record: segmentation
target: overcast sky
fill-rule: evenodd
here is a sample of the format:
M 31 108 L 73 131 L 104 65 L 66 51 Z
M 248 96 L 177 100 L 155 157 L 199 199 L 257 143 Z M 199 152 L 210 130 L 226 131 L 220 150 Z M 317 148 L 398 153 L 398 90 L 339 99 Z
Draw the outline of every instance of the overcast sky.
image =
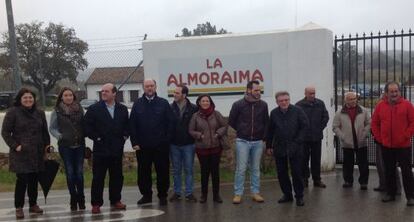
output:
M 397 29 L 397 30 L 413 28 L 414 16 L 414 0 L 231 0 L 90 0 L 13 0 L 13 5 L 15 24 L 35 21 L 61 23 L 76 30 L 77 36 L 89 43 L 89 55 L 90 65 L 94 60 L 102 62 L 100 50 L 107 50 L 139 48 L 139 37 L 147 33 L 149 39 L 172 38 L 184 27 L 195 28 L 197 23 L 208 21 L 220 28 L 222 27 L 234 33 L 295 28 L 295 23 L 299 27 L 309 22 L 313 22 L 331 30 L 337 35 L 361 32 L 374 32 Z M 5 8 L 5 0 L 0 0 L 0 32 L 7 32 L 7 20 Z M 109 58 L 104 53 L 103 57 Z M 129 57 L 126 53 L 124 57 Z

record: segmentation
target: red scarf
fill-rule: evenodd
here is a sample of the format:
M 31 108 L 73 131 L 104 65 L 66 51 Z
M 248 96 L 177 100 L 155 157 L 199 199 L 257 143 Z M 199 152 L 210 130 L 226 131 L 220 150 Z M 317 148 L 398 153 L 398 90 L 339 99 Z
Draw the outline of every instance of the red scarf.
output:
M 212 105 L 210 105 L 210 107 L 206 109 L 202 109 L 201 106 L 199 112 L 200 112 L 200 116 L 205 119 L 206 119 L 215 111 L 215 107 Z

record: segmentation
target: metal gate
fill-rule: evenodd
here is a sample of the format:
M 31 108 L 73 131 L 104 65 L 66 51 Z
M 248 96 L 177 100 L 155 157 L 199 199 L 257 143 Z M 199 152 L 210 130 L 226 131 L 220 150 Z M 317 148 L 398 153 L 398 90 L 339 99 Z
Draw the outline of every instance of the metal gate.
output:
M 346 92 L 352 91 L 357 93 L 359 97 L 359 104 L 367 108 L 372 113 L 383 92 L 385 84 L 390 81 L 398 81 L 401 85 L 402 95 L 412 103 L 414 99 L 414 79 L 412 72 L 414 61 L 412 54 L 412 42 L 411 40 L 414 35 L 411 30 L 407 32 L 402 31 L 398 32 L 394 31 L 390 34 L 387 30 L 384 34 L 380 33 L 376 34 L 372 33 L 359 35 L 339 36 L 335 36 L 333 57 L 334 67 L 334 89 L 335 111 L 343 105 L 343 99 Z M 375 164 L 376 160 L 376 148 L 371 135 L 368 141 L 368 160 L 371 165 Z M 343 163 L 343 158 L 342 150 L 339 147 L 339 143 L 337 139 L 335 141 L 337 163 Z M 412 160 L 414 164 L 414 153 Z

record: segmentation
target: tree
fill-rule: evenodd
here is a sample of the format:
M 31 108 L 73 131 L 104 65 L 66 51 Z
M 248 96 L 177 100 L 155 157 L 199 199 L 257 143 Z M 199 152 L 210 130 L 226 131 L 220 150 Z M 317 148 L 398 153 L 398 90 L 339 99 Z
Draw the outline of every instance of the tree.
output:
M 214 26 L 209 22 L 208 22 L 201 24 L 197 24 L 197 28 L 193 29 L 193 31 L 191 31 L 187 28 L 183 28 L 182 31 L 182 35 L 176 34 L 176 37 L 184 37 L 195 36 L 210 35 L 223 34 L 227 34 L 228 32 L 228 31 L 222 28 L 218 31 L 217 30 L 215 24 Z
M 88 44 L 77 37 L 73 28 L 68 28 L 60 24 L 49 23 L 46 27 L 42 22 L 34 22 L 16 25 L 16 31 L 17 49 L 22 81 L 25 84 L 33 86 L 40 91 L 42 83 L 46 94 L 53 88 L 59 80 L 66 79 L 75 82 L 78 74 L 78 70 L 83 70 L 87 67 L 88 63 L 84 56 L 88 49 Z M 10 53 L 8 33 L 3 33 L 3 40 L 0 44 L 0 47 L 5 48 L 5 52 L 0 53 L 0 68 L 7 72 L 11 72 Z

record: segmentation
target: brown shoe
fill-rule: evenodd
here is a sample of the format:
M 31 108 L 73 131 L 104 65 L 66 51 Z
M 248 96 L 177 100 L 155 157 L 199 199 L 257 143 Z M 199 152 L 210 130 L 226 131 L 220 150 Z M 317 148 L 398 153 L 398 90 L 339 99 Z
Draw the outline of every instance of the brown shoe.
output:
M 24 213 L 22 208 L 16 208 L 16 219 L 23 219 L 24 217 Z
M 126 210 L 126 205 L 119 201 L 118 202 L 112 205 L 111 206 L 111 210 Z
M 43 209 L 42 209 L 37 205 L 33 205 L 35 206 L 31 206 L 29 209 L 29 211 L 30 213 L 43 214 Z
M 241 199 L 241 195 L 235 195 L 232 201 L 234 205 L 235 204 L 240 204 L 242 200 Z

